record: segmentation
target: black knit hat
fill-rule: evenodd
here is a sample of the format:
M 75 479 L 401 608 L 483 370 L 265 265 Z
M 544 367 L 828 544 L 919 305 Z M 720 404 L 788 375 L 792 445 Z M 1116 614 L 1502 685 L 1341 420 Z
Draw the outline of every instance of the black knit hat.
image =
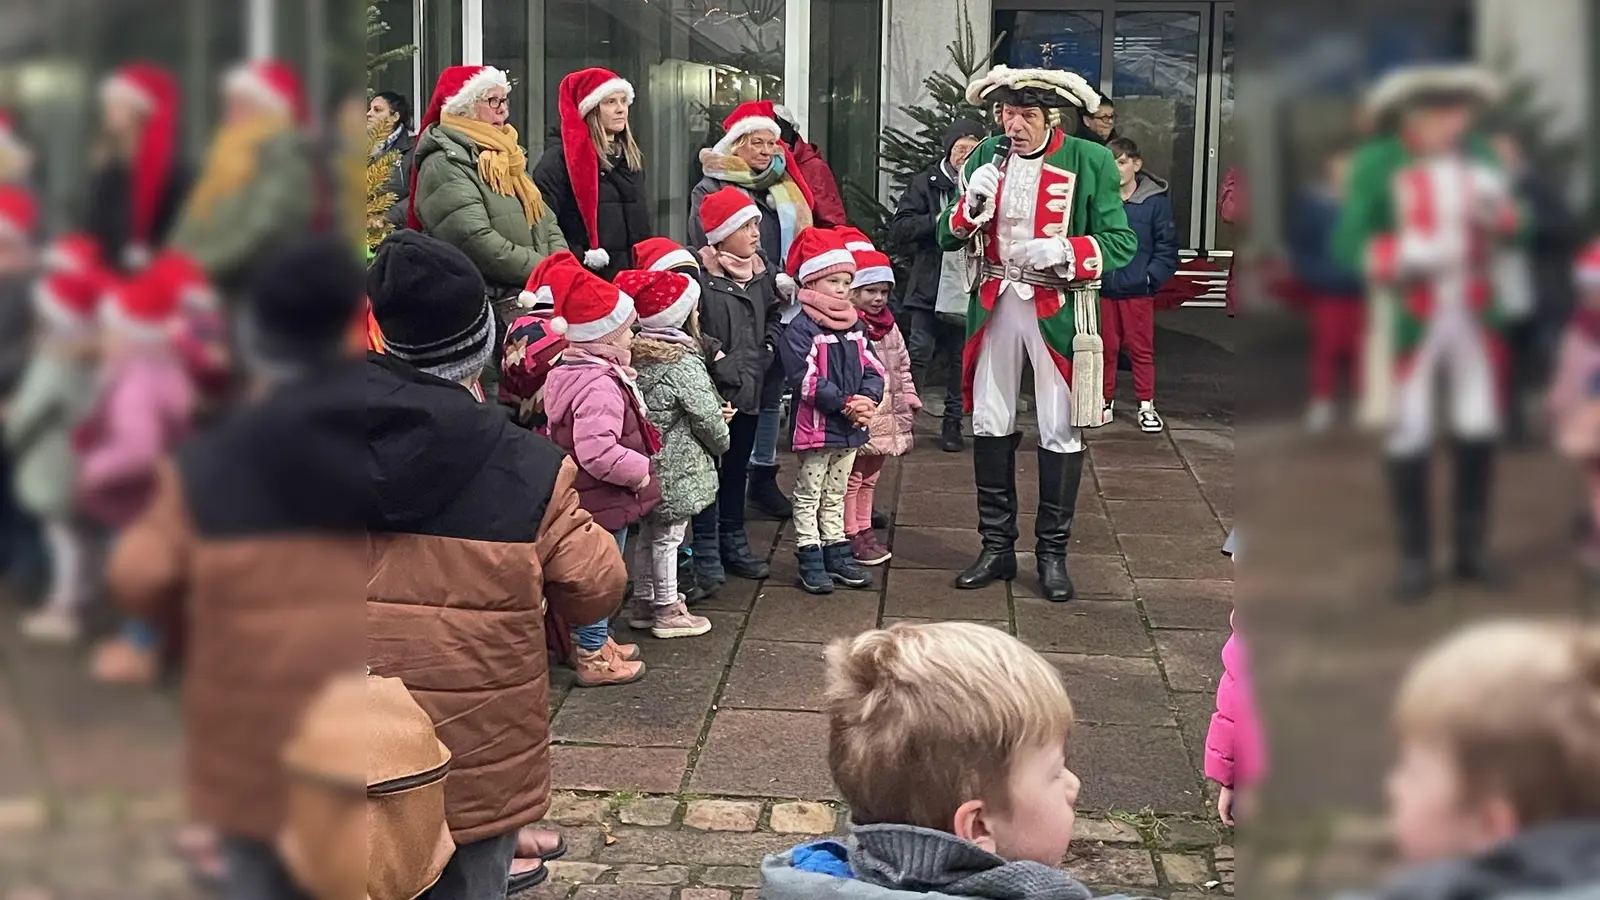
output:
M 329 234 L 296 239 L 269 252 L 256 269 L 248 296 L 249 330 L 253 351 L 273 362 L 308 362 L 340 352 L 363 297 L 362 271 L 355 250 L 347 241 Z
M 379 245 L 367 273 L 367 291 L 377 323 L 383 334 L 386 352 L 441 377 L 457 381 L 486 363 L 495 331 L 483 277 L 468 257 L 454 246 L 410 229 L 393 233 Z

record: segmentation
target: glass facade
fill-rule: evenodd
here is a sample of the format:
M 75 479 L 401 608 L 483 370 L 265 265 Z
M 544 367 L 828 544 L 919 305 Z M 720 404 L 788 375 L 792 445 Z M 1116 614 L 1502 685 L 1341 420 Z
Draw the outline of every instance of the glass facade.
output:
M 882 20 L 882 0 L 811 0 L 811 23 L 809 119 L 804 137 L 817 145 L 833 171 L 853 221 L 867 221 L 856 210 L 859 197 L 877 195 L 880 121 Z

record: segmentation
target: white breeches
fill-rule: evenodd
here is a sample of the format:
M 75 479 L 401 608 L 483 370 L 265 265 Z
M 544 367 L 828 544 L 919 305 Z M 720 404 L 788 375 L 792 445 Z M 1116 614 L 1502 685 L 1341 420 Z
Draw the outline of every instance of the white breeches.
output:
M 1001 437 L 1016 433 L 1017 402 L 1025 360 L 1031 363 L 1034 374 L 1034 389 L 1041 448 L 1057 453 L 1076 453 L 1085 449 L 1081 430 L 1071 425 L 1071 390 L 1054 361 L 1040 331 L 1033 301 L 1018 296 L 1010 286 L 995 300 L 995 305 L 987 321 L 975 368 L 973 388 L 973 431 L 976 436 Z
M 1499 424 L 1495 369 L 1482 327 L 1461 310 L 1442 310 L 1439 316 L 1426 326 L 1427 330 L 1405 377 L 1396 382 L 1394 423 L 1385 448 L 1392 457 L 1416 456 L 1426 452 L 1432 442 L 1441 392 L 1445 392 L 1452 434 L 1462 440 L 1491 440 L 1498 434 Z

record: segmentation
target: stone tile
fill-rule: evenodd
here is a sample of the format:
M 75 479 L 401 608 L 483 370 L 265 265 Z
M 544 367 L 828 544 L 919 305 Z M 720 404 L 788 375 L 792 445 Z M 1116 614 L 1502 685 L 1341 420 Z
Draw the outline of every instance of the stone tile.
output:
M 786 643 L 746 640 L 740 647 L 720 702 L 721 708 L 751 708 L 785 710 L 819 710 L 823 708 L 824 663 L 822 646 L 808 643 Z
M 896 569 L 928 569 L 958 571 L 969 565 L 981 550 L 981 538 L 975 529 L 954 528 L 898 527 L 895 531 L 893 548 L 895 555 L 893 564 Z
M 615 864 L 630 863 L 678 864 L 692 866 L 750 866 L 767 855 L 792 848 L 796 842 L 794 836 L 763 833 L 738 833 L 632 827 L 622 826 L 612 830 L 613 843 L 601 846 L 596 852 L 596 861 Z
M 618 643 L 634 642 L 640 645 L 642 658 L 648 669 L 669 670 L 715 666 L 719 668 L 727 664 L 738 639 L 745 617 L 738 612 L 696 611 L 712 621 L 713 629 L 705 635 L 689 638 L 662 640 L 654 638 L 647 630 L 633 630 L 621 615 L 613 621 L 613 632 Z M 750 589 L 753 583 L 730 578 L 730 583 L 723 587 L 737 592 Z
M 1092 439 L 1087 442 L 1088 450 L 1097 472 L 1116 469 L 1182 469 L 1184 464 L 1175 448 L 1164 436 L 1156 435 L 1130 440 L 1112 440 Z
M 884 616 L 910 617 L 934 619 L 987 620 L 1009 620 L 1009 612 L 1004 583 L 997 583 L 979 590 L 959 590 L 955 588 L 952 574 L 945 570 L 892 568 L 888 571 L 884 605 Z
M 1223 837 L 1220 824 L 1212 817 L 1201 820 L 1192 820 L 1173 818 L 1165 820 L 1159 836 L 1160 845 L 1169 849 L 1182 849 L 1211 851 Z
M 1168 883 L 1185 886 L 1202 886 L 1214 879 L 1209 864 L 1204 858 L 1192 855 L 1165 853 L 1160 858 Z
M 704 884 L 719 886 L 742 888 L 752 888 L 759 887 L 760 881 L 759 869 L 745 866 L 709 866 L 701 878 Z
M 1095 842 L 1119 844 L 1140 844 L 1143 839 L 1138 829 L 1125 821 L 1079 817 L 1075 822 L 1073 839 L 1075 843 L 1090 843 Z
M 1135 592 L 1141 600 L 1145 614 L 1152 627 L 1210 630 L 1231 630 L 1230 617 L 1233 609 L 1234 585 L 1232 581 L 1192 579 L 1135 579 Z
M 1107 599 L 1130 600 L 1134 597 L 1132 581 L 1120 556 L 1079 555 L 1069 552 L 1067 559 L 1068 568 L 1078 599 Z M 1018 598 L 1038 598 L 1043 597 L 1038 579 L 1036 559 L 1032 553 L 1020 553 L 1018 557 L 1019 578 L 1011 584 L 1012 596 Z
M 1087 884 L 1135 887 L 1152 887 L 1159 884 L 1150 852 L 1142 849 L 1117 848 L 1093 844 L 1081 844 L 1074 842 L 1068 849 L 1063 868 L 1077 879 Z
M 827 718 L 819 713 L 733 710 L 723 710 L 716 716 L 690 782 L 690 790 L 701 794 L 790 797 L 802 799 L 838 799 L 827 766 Z
M 1182 631 L 1163 631 L 1155 632 L 1155 642 L 1170 685 L 1174 690 L 1214 693 L 1222 670 L 1220 653 L 1230 634 L 1223 632 Z
M 545 817 L 547 821 L 560 825 L 567 826 L 597 825 L 604 822 L 609 812 L 609 803 L 604 799 L 575 796 L 571 794 L 559 793 L 552 796 L 550 806 Z
M 1074 518 L 1069 547 L 1069 558 L 1085 555 L 1118 555 L 1120 551 L 1112 521 L 1107 516 L 1086 511 L 1081 505 Z M 1031 535 L 1034 521 L 1031 517 L 1019 531 L 1024 535 Z
M 1234 520 L 1234 492 L 1231 484 L 1225 485 L 1201 484 L 1201 492 L 1217 512 L 1218 516 L 1227 521 Z
M 745 635 L 746 639 L 819 643 L 827 643 L 837 638 L 850 636 L 877 627 L 879 600 L 876 593 L 868 591 L 837 590 L 830 595 L 814 596 L 796 588 L 768 586 L 763 590 L 750 616 Z
M 1081 601 L 1059 604 L 1040 600 L 1019 598 L 1016 602 L 1016 618 L 1019 637 L 1039 651 L 1054 653 L 1094 653 L 1124 656 L 1147 656 L 1153 651 L 1136 607 L 1132 602 L 1097 602 Z
M 1200 490 L 1195 480 L 1188 472 L 1181 470 L 1117 469 L 1101 471 L 1097 469 L 1096 473 L 1100 495 L 1107 501 L 1116 499 L 1129 500 L 1196 501 L 1200 499 Z
M 777 833 L 804 834 L 829 834 L 837 829 L 838 814 L 834 808 L 825 804 L 806 802 L 779 803 L 773 806 L 770 819 L 770 829 Z
M 904 623 L 914 625 L 924 625 L 945 622 L 965 622 L 994 628 L 1011 634 L 1011 629 L 1008 622 L 996 620 L 984 620 L 955 618 L 933 619 L 910 617 L 885 617 L 882 622 L 882 628 L 888 628 L 898 623 Z
M 703 667 L 665 670 L 662 678 L 648 672 L 642 680 L 630 685 L 575 689 L 551 723 L 552 740 L 560 741 L 635 746 L 691 747 L 699 737 L 722 675 L 722 668 Z
M 1052 654 L 1046 656 L 1061 672 L 1079 721 L 1092 723 L 1146 725 L 1177 725 L 1167 705 L 1167 689 L 1155 661 L 1150 658 Z
M 1177 710 L 1177 717 L 1187 750 L 1189 754 L 1191 767 L 1198 772 L 1204 772 L 1204 748 L 1211 717 L 1215 710 L 1215 694 L 1189 693 L 1174 693 L 1171 702 Z
M 613 885 L 586 885 L 578 888 L 572 896 L 572 900 L 671 900 L 673 888 L 669 886 Z
M 636 885 L 679 885 L 687 883 L 689 879 L 689 869 L 680 865 L 664 865 L 630 864 L 619 867 L 616 880 L 617 884 Z
M 1187 758 L 1179 729 L 1142 726 L 1085 724 L 1075 729 L 1068 745 L 1068 764 L 1084 782 L 1079 807 L 1087 811 L 1151 809 L 1159 814 L 1185 813 L 1199 815 L 1205 812 L 1205 798 L 1199 787 L 1200 775 Z
M 1220 551 L 1226 533 L 1219 527 L 1181 535 L 1121 535 L 1121 543 L 1130 573 L 1137 578 L 1189 578 L 1227 580 L 1232 577 L 1232 564 Z
M 732 900 L 732 895 L 729 891 L 709 888 L 684 888 L 680 894 L 680 900 Z
M 560 860 L 547 863 L 551 880 L 577 884 L 598 882 L 604 875 L 611 871 L 611 867 L 605 864 Z
M 777 541 L 781 533 L 790 532 L 785 523 L 748 516 L 746 523 L 746 533 L 754 554 L 758 557 L 766 557 Z M 784 488 L 787 495 L 792 498 L 792 484 Z
M 1107 500 L 1106 504 L 1109 516 L 1117 534 L 1123 537 L 1131 535 L 1202 535 L 1220 531 L 1222 527 L 1208 504 L 1199 498 L 1189 501 L 1133 500 Z
M 552 787 L 559 790 L 605 791 L 635 791 L 643 793 L 673 793 L 678 790 L 688 763 L 689 750 L 653 748 L 556 745 L 551 746 Z
M 663 827 L 672 824 L 679 806 L 678 800 L 671 798 L 647 798 L 629 802 L 623 805 L 618 812 L 618 820 L 624 824 L 652 827 Z
M 756 802 L 717 800 L 697 800 L 689 802 L 683 821 L 685 827 L 706 831 L 735 832 L 754 832 L 760 816 L 761 804 Z
M 695 605 L 694 610 L 697 614 L 705 615 L 708 611 L 719 610 L 738 612 L 749 612 L 762 588 L 758 583 L 737 579 L 731 579 L 728 583 L 720 585 L 716 593 Z

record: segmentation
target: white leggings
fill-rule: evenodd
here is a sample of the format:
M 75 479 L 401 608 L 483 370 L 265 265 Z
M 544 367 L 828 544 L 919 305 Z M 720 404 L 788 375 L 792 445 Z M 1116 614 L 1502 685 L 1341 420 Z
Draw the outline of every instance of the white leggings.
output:
M 1072 453 L 1084 450 L 1082 430 L 1071 425 L 1071 388 L 1057 367 L 1040 330 L 1034 301 L 1019 296 L 1009 286 L 997 299 L 988 319 L 975 367 L 973 390 L 973 429 L 975 436 L 1002 437 L 1016 433 L 1017 403 L 1024 362 L 1031 362 L 1034 375 L 1034 392 L 1041 448 L 1058 453 Z
M 87 601 L 90 589 L 90 575 L 91 551 L 83 533 L 68 522 L 56 520 L 45 522 L 45 534 L 51 559 L 51 587 L 45 604 L 54 610 L 75 612 L 81 609 Z
M 638 535 L 632 546 L 633 558 L 634 598 L 657 609 L 666 608 L 678 601 L 678 547 L 682 543 L 688 521 L 684 520 L 671 523 L 657 523 L 647 518 L 640 522 Z
M 1447 406 L 1452 435 L 1463 440 L 1481 441 L 1493 439 L 1499 431 L 1499 416 L 1495 370 L 1482 328 L 1457 310 L 1445 310 L 1429 325 L 1421 346 L 1417 350 L 1406 377 L 1397 381 L 1395 420 L 1385 448 L 1393 457 L 1408 457 L 1425 453 L 1433 439 L 1441 389 L 1448 391 Z

